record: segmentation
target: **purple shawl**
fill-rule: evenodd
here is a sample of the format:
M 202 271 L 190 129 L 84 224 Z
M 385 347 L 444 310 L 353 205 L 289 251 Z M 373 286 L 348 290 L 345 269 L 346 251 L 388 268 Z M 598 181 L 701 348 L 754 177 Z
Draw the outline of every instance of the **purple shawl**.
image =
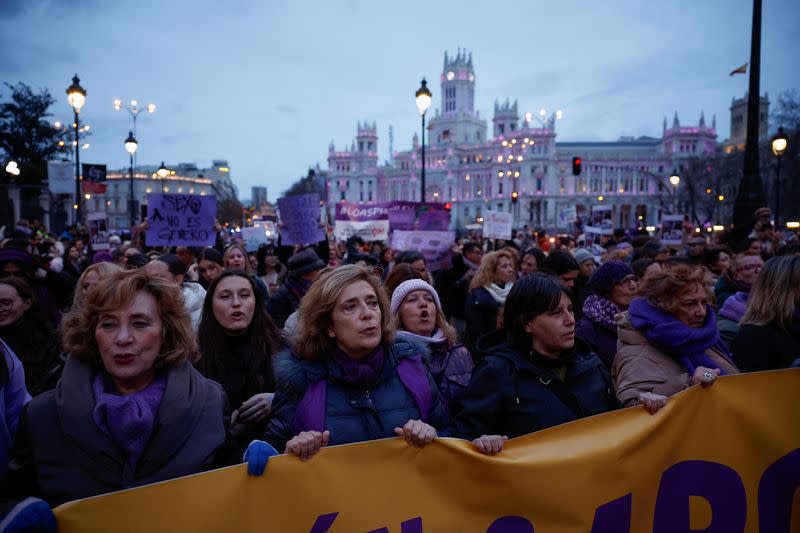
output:
M 149 385 L 140 391 L 126 395 L 120 395 L 106 372 L 99 372 L 93 382 L 95 402 L 93 417 L 96 424 L 126 455 L 130 465 L 134 470 L 152 433 L 156 415 L 166 388 L 166 374 L 159 376 Z
M 745 313 L 749 293 L 745 292 L 736 292 L 734 295 L 725 300 L 724 304 L 719 313 L 719 316 L 733 321 L 737 323 L 741 320 Z
M 682 364 L 692 376 L 697 367 L 718 368 L 705 352 L 710 348 L 714 347 L 730 361 L 730 353 L 720 338 L 717 326 L 716 316 L 712 308 L 708 306 L 705 324 L 699 328 L 692 328 L 684 324 L 673 315 L 650 304 L 643 298 L 636 298 L 630 303 L 629 314 L 631 325 L 638 331 L 643 334 L 649 343 Z M 720 368 L 722 375 L 725 370 Z
M 593 322 L 616 333 L 617 329 L 617 325 L 614 318 L 616 314 L 621 313 L 623 310 L 609 299 L 593 294 L 585 300 L 583 307 L 583 314 Z
M 384 365 L 384 351 L 382 345 L 379 344 L 377 348 L 362 360 L 356 360 L 347 355 L 345 352 L 338 348 L 333 351 L 331 355 L 333 359 L 341 369 L 343 374 L 343 381 L 353 385 L 365 388 L 370 388 L 377 382 L 379 378 Z

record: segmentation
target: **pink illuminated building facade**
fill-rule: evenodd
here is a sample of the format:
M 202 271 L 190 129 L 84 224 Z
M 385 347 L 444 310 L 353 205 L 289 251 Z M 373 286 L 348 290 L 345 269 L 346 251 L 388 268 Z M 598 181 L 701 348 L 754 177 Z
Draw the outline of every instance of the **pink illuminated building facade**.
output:
M 549 230 L 567 230 L 563 214 L 573 207 L 585 221 L 592 205 L 610 204 L 617 228 L 659 223 L 661 215 L 671 210 L 671 197 L 676 191 L 667 178 L 675 171 L 679 172 L 688 158 L 714 152 L 718 146 L 715 119 L 708 127 L 702 114 L 697 126 L 681 126 L 676 113 L 670 128 L 665 118 L 661 137 L 622 138 L 615 142 L 557 142 L 556 116 L 520 115 L 516 101 L 495 102 L 491 128 L 474 106 L 475 74 L 471 55 L 460 49 L 454 58 L 445 53 L 438 94 L 440 107 L 429 110 L 426 137 L 426 190 L 422 199 L 420 187 L 421 157 L 418 135 L 414 134 L 411 150 L 393 152 L 390 162 L 379 165 L 376 123 L 358 123 L 356 140 L 347 148 L 337 151 L 331 142 L 328 155 L 328 168 L 319 172 L 325 179 L 329 204 L 340 202 L 385 202 L 398 200 L 452 203 L 451 227 L 458 230 L 479 222 L 487 210 L 513 212 L 517 226 L 545 227 Z M 572 175 L 572 157 L 582 157 L 582 174 L 577 177 Z M 519 201 L 511 202 L 515 191 Z

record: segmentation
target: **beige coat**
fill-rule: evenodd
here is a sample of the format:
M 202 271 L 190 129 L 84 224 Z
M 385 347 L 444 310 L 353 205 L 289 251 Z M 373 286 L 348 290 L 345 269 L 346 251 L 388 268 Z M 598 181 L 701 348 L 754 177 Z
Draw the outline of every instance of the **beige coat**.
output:
M 617 397 L 624 406 L 635 405 L 640 393 L 647 392 L 669 396 L 686 389 L 691 385 L 691 377 L 680 363 L 649 344 L 645 337 L 630 324 L 628 312 L 617 314 L 618 336 L 617 351 L 612 368 L 612 377 Z M 716 366 L 728 374 L 736 374 L 740 371 L 715 348 L 711 348 L 705 352 Z

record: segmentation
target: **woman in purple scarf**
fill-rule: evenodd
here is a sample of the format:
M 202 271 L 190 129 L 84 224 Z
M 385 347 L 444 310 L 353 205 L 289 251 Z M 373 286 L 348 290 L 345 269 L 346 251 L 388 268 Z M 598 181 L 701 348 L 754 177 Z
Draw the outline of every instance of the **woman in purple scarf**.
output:
M 188 360 L 196 357 L 196 346 L 190 319 L 178 286 L 164 277 L 147 275 L 141 269 L 107 275 L 64 320 L 62 327 L 63 346 L 70 354 L 57 387 L 35 398 L 22 414 L 12 455 L 9 486 L 22 496 L 39 496 L 52 505 L 192 474 L 228 464 L 228 403 L 221 386 L 203 377 Z
M 718 375 L 739 373 L 725 344 L 720 340 L 715 314 L 709 303 L 710 296 L 704 284 L 704 270 L 690 265 L 677 265 L 646 280 L 639 297 L 632 301 L 626 313 L 618 316 L 618 351 L 612 366 L 612 375 L 618 399 L 626 406 L 636 402 L 640 393 L 647 392 L 670 396 L 698 383 L 710 386 Z
M 388 301 L 377 276 L 369 269 L 355 265 L 345 265 L 323 274 L 315 280 L 301 302 L 298 325 L 292 344 L 292 353 L 286 352 L 278 356 L 275 369 L 278 387 L 272 406 L 273 415 L 267 426 L 264 439 L 276 449 L 307 460 L 324 446 L 358 442 L 398 436 L 415 446 L 427 445 L 438 435 L 435 428 L 447 425 L 447 416 L 434 381 L 426 369 L 418 346 L 402 340 L 393 341 L 394 334 Z

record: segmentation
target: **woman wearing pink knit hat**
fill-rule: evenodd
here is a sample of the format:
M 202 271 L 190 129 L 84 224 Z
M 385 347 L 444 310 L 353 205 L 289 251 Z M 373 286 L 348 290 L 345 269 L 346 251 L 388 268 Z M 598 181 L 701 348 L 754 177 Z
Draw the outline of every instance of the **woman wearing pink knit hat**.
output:
M 412 279 L 399 284 L 392 294 L 391 309 L 397 331 L 397 338 L 405 340 L 427 348 L 429 355 L 426 361 L 449 413 L 453 414 L 461 394 L 468 384 L 474 364 L 469 352 L 463 345 L 458 344 L 455 329 L 446 321 L 438 294 L 432 286 L 422 279 Z

